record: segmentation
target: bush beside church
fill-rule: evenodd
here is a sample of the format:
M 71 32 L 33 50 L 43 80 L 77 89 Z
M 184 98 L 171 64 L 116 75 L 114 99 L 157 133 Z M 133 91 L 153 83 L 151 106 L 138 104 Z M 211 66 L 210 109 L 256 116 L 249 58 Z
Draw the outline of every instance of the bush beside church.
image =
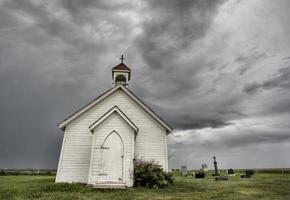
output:
M 134 164 L 134 186 L 136 187 L 140 187 L 159 188 L 163 188 L 173 184 L 173 174 L 168 172 L 165 172 L 161 166 L 156 162 L 152 160 L 151 161 L 147 161 L 142 159 L 135 159 Z

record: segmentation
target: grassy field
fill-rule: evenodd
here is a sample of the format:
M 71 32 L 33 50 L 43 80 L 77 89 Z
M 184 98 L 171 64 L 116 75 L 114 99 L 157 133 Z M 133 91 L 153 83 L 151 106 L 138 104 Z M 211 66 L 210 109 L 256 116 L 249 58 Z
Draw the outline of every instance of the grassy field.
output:
M 54 176 L 0 176 L 0 199 L 64 199 L 149 199 L 200 199 L 204 200 L 209 199 L 232 199 L 236 200 L 243 199 L 252 200 L 250 199 L 277 200 L 290 200 L 290 174 L 272 174 L 258 173 L 249 179 L 242 179 L 238 176 L 234 177 L 230 177 L 229 181 L 217 182 L 210 176 L 205 179 L 195 179 L 187 177 L 176 176 L 174 185 L 164 189 L 131 188 L 124 190 L 95 190 L 80 184 L 54 184 Z

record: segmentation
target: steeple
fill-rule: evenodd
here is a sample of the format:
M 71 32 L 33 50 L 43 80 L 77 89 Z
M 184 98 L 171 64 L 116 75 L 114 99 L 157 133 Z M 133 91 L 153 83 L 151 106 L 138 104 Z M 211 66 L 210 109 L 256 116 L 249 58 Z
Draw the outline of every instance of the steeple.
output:
M 128 84 L 129 79 L 130 81 L 131 69 L 127 66 L 122 62 L 125 60 L 125 59 L 123 55 L 122 55 L 120 59 L 121 59 L 121 63 L 118 65 L 112 68 L 112 78 L 114 81 L 115 86 L 117 84 L 129 85 Z

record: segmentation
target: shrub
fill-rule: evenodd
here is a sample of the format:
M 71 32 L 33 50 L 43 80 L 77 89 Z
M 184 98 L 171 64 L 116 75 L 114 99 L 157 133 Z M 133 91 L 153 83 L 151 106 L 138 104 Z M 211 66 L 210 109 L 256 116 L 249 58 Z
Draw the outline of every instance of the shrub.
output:
M 173 175 L 174 174 L 163 171 L 162 167 L 156 162 L 152 160 L 151 161 L 147 161 L 140 159 L 135 159 L 134 164 L 134 186 L 136 187 L 140 187 L 140 186 L 144 187 L 155 188 L 163 188 L 171 184 L 172 186 L 173 182 Z

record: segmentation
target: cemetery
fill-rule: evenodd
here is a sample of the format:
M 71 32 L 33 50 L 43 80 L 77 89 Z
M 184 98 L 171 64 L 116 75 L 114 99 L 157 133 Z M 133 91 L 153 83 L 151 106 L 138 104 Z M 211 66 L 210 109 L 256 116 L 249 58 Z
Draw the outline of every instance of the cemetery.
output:
M 55 170 L 34 170 L 0 169 L 0 199 L 83 199 L 145 199 L 219 199 L 224 200 L 237 199 L 241 200 L 256 199 L 260 200 L 269 199 L 290 199 L 290 169 L 232 169 L 234 168 L 225 169 L 221 168 L 222 164 L 218 163 L 216 156 L 213 156 L 213 162 L 209 166 L 204 163 L 200 165 L 201 169 L 193 169 L 189 166 L 183 164 L 179 168 L 171 169 L 170 172 L 164 172 L 158 163 L 150 162 L 146 162 L 141 159 L 138 163 L 135 159 L 134 183 L 134 187 L 128 187 L 115 189 L 109 188 L 98 188 L 82 183 L 54 183 L 57 176 Z M 155 179 L 162 174 L 162 179 Z
M 34 170 L 0 170 L 0 199 L 137 199 L 222 199 L 226 200 L 235 199 L 264 199 L 290 199 L 290 169 L 231 169 L 219 169 L 217 159 L 214 155 L 212 168 L 208 168 L 207 164 L 201 164 L 201 169 L 191 169 L 190 166 L 182 165 L 178 168 L 172 169 L 169 174 L 164 173 L 165 179 L 158 181 L 159 186 L 154 184 L 148 187 L 148 183 L 147 178 L 154 180 L 158 173 L 153 174 L 149 171 L 162 171 L 157 163 L 157 168 L 153 169 L 154 162 L 148 162 L 147 168 L 144 161 L 139 162 L 140 167 L 135 168 L 140 172 L 135 173 L 134 188 L 127 187 L 122 189 L 96 188 L 92 186 L 81 183 L 55 183 L 56 176 L 55 171 L 45 171 L 41 174 L 39 169 L 36 174 Z M 167 180 L 171 184 L 162 185 Z M 142 179 L 146 173 L 148 176 Z M 141 174 L 136 177 L 136 173 Z
M 55 183 L 56 174 L 55 170 L 51 171 L 45 170 L 0 170 L 0 199 L 93 199 L 185 199 L 222 199 L 226 200 L 235 199 L 254 199 L 290 199 L 290 169 L 223 169 L 218 163 L 215 156 L 211 165 L 201 164 L 201 169 L 192 169 L 190 166 L 182 165 L 178 168 L 172 169 L 171 172 L 174 182 L 166 187 L 158 188 L 153 187 L 151 188 L 141 186 L 123 189 L 105 189 L 95 188 L 79 183 Z M 140 169 L 144 170 L 144 166 Z
M 228 200 L 233 199 L 246 200 L 263 199 L 290 199 L 290 169 L 283 170 L 254 170 L 255 173 L 249 178 L 242 178 L 239 176 L 246 174 L 245 170 L 235 169 L 236 176 L 229 176 L 227 181 L 215 181 L 216 176 L 207 175 L 203 178 L 197 179 L 191 176 L 182 176 L 180 170 L 174 170 L 174 184 L 165 188 L 156 189 L 140 187 L 128 188 L 124 190 L 106 190 L 94 189 L 78 183 L 69 184 L 67 183 L 54 183 L 55 176 L 52 172 L 51 175 L 6 175 L 0 176 L 0 199 L 84 199 L 134 199 L 201 199 L 205 200 L 210 199 L 223 199 Z M 220 169 L 221 176 L 227 176 L 227 169 Z M 209 170 L 206 174 L 212 174 L 215 170 Z M 193 171 L 187 166 L 188 173 Z

